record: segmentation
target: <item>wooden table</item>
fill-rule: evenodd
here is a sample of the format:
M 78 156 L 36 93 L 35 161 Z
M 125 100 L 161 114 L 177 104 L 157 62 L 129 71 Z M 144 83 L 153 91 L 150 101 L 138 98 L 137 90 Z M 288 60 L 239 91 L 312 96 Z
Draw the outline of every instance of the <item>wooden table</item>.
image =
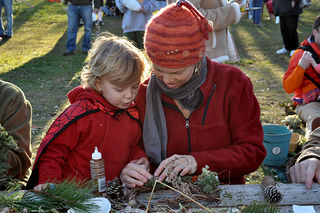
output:
M 217 203 L 202 201 L 197 200 L 206 207 L 212 209 L 210 208 L 215 208 L 214 212 L 231 212 L 234 207 L 245 205 L 249 205 L 252 201 L 265 202 L 260 186 L 261 185 L 255 184 L 249 184 L 245 185 L 223 185 L 219 186 L 221 189 L 220 198 L 221 202 Z M 312 205 L 317 213 L 320 213 L 320 185 L 315 183 L 313 185 L 311 190 L 307 190 L 304 184 L 286 184 L 278 183 L 279 189 L 283 196 L 282 200 L 276 204 L 280 210 L 280 212 L 289 213 L 293 213 L 292 205 Z M 171 190 L 158 190 L 160 191 L 155 191 L 152 197 L 151 203 L 156 204 L 158 200 L 164 198 L 176 197 L 178 193 Z M 145 194 L 141 194 L 136 198 L 141 202 L 147 205 L 150 193 L 146 193 Z M 196 205 L 193 207 L 197 208 L 200 207 Z

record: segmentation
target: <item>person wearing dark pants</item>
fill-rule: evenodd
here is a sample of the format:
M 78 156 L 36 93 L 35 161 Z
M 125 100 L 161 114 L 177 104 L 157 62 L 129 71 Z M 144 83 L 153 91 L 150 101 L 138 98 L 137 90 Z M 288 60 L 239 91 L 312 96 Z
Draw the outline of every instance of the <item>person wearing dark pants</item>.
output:
M 299 44 L 298 33 L 297 34 L 298 21 L 299 15 L 302 11 L 300 7 L 300 0 L 273 0 L 274 15 L 280 17 L 280 27 L 281 31 L 282 39 L 284 46 L 282 49 L 277 50 L 276 54 L 281 54 L 290 53 L 290 56 L 292 56 L 295 50 L 298 48 Z
M 296 50 L 299 45 L 298 32 L 297 34 L 298 21 L 299 15 L 294 15 L 290 16 L 280 16 L 280 28 L 285 49 L 290 51 L 291 50 Z

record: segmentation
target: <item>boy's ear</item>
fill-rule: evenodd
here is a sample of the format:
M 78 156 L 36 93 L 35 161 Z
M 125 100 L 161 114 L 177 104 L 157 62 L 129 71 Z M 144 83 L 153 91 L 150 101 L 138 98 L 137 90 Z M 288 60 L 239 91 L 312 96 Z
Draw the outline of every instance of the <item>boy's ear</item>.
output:
M 101 81 L 100 78 L 97 78 L 95 82 L 95 86 L 97 90 L 97 92 L 102 93 Z
M 317 29 L 313 29 L 312 33 L 313 31 L 313 36 L 316 37 L 318 33 L 319 33 Z M 320 31 L 320 30 L 319 29 L 319 31 Z

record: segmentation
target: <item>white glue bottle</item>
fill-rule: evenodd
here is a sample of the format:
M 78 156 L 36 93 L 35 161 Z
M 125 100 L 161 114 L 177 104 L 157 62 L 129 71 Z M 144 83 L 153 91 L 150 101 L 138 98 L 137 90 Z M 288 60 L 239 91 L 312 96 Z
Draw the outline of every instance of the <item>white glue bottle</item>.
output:
M 101 193 L 105 191 L 106 191 L 106 186 L 105 169 L 104 160 L 102 157 L 101 153 L 99 152 L 97 147 L 95 147 L 95 151 L 92 154 L 92 158 L 90 161 L 90 165 L 91 179 L 96 180 L 97 182 L 98 188 L 98 192 Z

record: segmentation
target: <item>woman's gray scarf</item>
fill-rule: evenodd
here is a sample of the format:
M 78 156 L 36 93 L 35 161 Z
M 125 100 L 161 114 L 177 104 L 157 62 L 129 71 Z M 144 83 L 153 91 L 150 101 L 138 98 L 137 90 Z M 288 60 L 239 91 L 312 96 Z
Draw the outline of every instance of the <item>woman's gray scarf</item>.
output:
M 206 60 L 204 56 L 201 67 L 195 72 L 191 78 L 186 84 L 179 88 L 175 89 L 169 89 L 160 79 L 159 81 L 153 73 L 148 84 L 146 94 L 146 106 L 144 123 L 143 128 L 143 135 L 144 147 L 147 155 L 151 162 L 158 164 L 166 158 L 167 138 L 168 137 L 167 133 L 166 120 L 162 104 L 161 97 L 161 92 L 168 96 L 172 98 L 177 100 L 182 106 L 192 112 L 195 108 L 199 107 L 203 100 L 203 95 L 200 90 L 200 86 L 205 82 L 207 71 Z

